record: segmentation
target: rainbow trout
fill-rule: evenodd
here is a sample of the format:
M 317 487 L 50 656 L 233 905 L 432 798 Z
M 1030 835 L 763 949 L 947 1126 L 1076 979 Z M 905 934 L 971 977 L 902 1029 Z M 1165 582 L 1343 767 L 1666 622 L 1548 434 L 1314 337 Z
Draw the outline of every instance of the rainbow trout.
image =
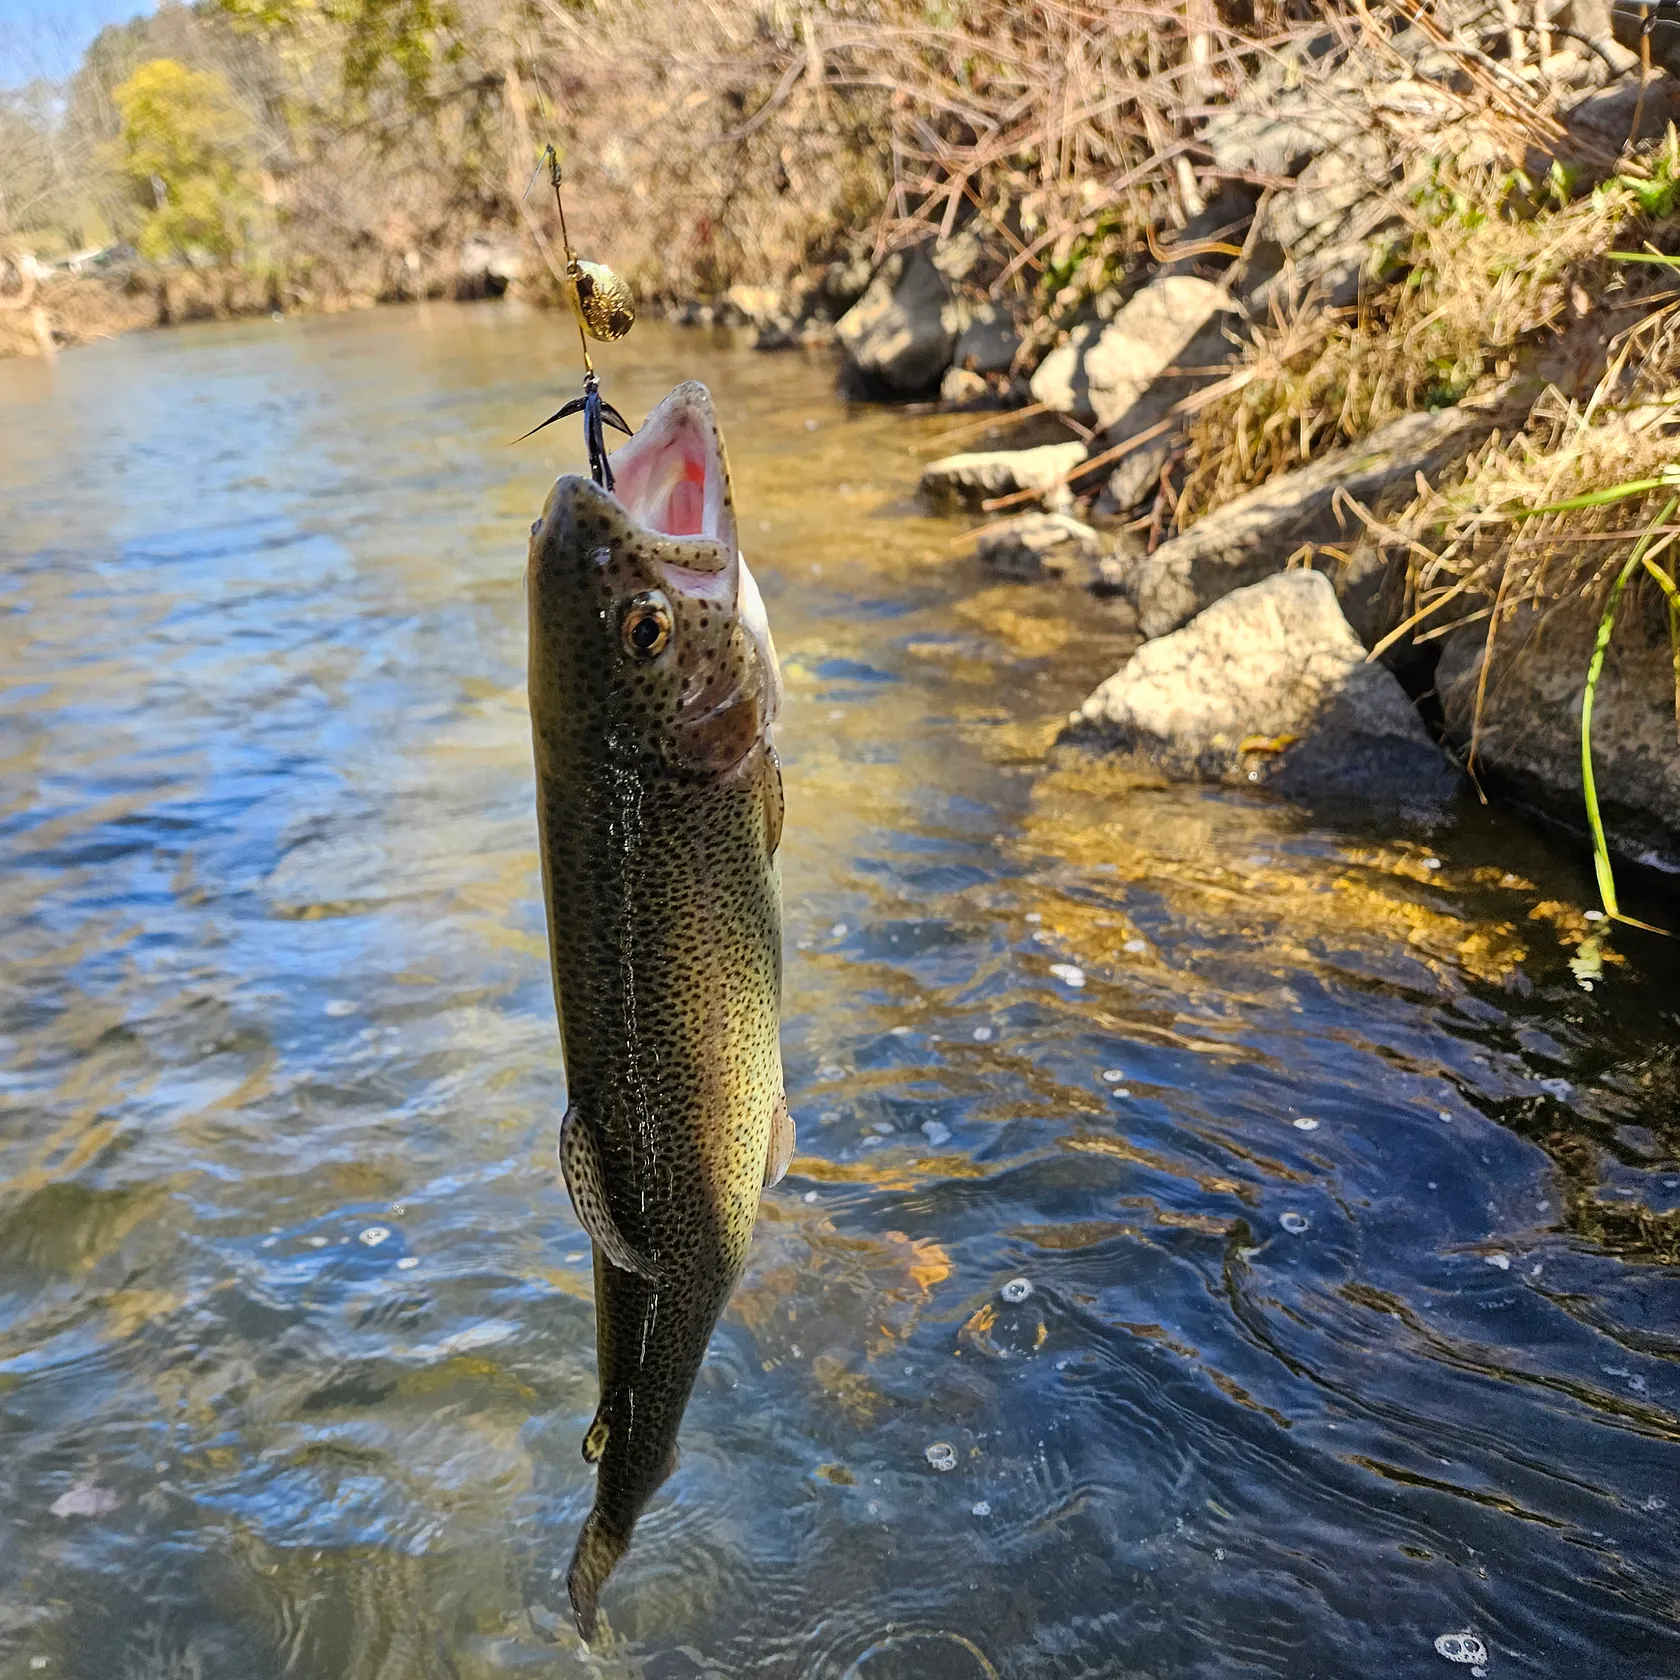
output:
M 679 385 L 612 457 L 615 495 L 576 475 L 559 478 L 532 533 L 528 560 L 529 684 L 547 920 L 568 1094 L 558 1152 L 572 1204 L 593 1245 L 600 1402 L 582 1451 L 598 1467 L 595 1499 L 571 1560 L 567 1591 L 581 1637 L 594 1638 L 599 1590 L 628 1546 L 636 1520 L 675 1464 L 678 1428 L 713 1328 L 744 1267 L 762 1187 L 780 1180 L 794 1149 L 779 1053 L 781 776 L 770 736 L 781 685 L 762 600 L 740 554 L 722 439 L 704 386 Z

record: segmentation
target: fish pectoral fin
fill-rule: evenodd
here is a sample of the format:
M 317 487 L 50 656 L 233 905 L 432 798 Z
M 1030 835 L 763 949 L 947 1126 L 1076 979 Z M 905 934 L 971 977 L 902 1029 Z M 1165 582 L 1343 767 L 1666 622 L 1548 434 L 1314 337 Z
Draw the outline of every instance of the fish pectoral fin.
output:
M 607 1201 L 600 1157 L 593 1131 L 588 1121 L 569 1108 L 562 1122 L 559 1147 L 560 1165 L 577 1219 L 604 1256 L 614 1267 L 659 1282 L 654 1266 L 625 1240 L 613 1219 Z
M 777 1097 L 773 1110 L 763 1181 L 765 1188 L 779 1183 L 784 1176 L 793 1156 L 795 1145 L 795 1128 L 784 1094 Z

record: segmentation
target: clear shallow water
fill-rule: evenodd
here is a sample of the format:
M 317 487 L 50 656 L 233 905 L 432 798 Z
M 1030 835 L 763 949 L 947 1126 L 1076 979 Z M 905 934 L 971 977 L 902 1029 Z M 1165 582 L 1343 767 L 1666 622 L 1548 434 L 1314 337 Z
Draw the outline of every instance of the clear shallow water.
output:
M 787 670 L 787 1068 L 801 1151 L 764 1210 L 748 1275 L 718 1331 L 684 1428 L 684 1458 L 608 1591 L 609 1651 L 543 1636 L 590 1485 L 577 1448 L 595 1401 L 588 1251 L 553 1171 L 561 1089 L 536 877 L 520 578 L 527 528 L 572 436 L 505 447 L 571 380 L 565 324 L 486 306 L 148 334 L 0 371 L 0 1676 L 781 1676 L 822 1679 L 1452 1675 L 1436 1636 L 1473 1630 L 1495 1675 L 1680 1675 L 1680 968 L 1647 940 L 1585 992 L 1570 969 L 1591 887 L 1576 858 L 1475 811 L 1446 833 L 1337 831 L 1240 795 L 1155 787 L 1045 752 L 1058 721 L 1130 645 L 1117 611 L 1069 593 L 987 580 L 907 500 L 924 444 L 951 424 L 842 408 L 826 367 L 645 325 L 605 366 L 608 394 L 635 419 L 680 376 L 705 377 L 725 418 L 746 537 Z

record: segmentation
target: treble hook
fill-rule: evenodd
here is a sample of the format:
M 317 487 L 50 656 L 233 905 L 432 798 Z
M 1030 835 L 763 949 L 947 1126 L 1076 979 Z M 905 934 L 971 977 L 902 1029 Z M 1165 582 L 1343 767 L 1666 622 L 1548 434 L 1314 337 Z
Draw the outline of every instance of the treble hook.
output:
M 553 422 L 581 412 L 584 418 L 584 431 L 592 479 L 610 493 L 616 486 L 607 455 L 604 426 L 609 424 L 627 436 L 634 436 L 634 431 L 611 404 L 600 396 L 598 377 L 591 368 L 584 376 L 584 394 L 569 401 L 552 415 L 514 442 L 523 441 Z

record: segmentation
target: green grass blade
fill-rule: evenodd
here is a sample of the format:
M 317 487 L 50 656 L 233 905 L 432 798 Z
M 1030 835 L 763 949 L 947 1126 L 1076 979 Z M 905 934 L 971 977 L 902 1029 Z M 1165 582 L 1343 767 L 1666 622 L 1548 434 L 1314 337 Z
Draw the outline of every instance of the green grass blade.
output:
M 1511 516 L 1518 520 L 1560 512 L 1577 511 L 1607 505 L 1671 485 L 1673 481 L 1665 476 L 1630 481 L 1535 508 L 1522 510 Z
M 1597 683 L 1601 674 L 1620 600 L 1630 577 L 1640 568 L 1657 529 L 1667 523 L 1680 503 L 1680 496 L 1672 497 L 1640 537 L 1615 582 L 1599 624 L 1586 681 L 1581 708 L 1581 748 L 1583 787 L 1589 824 L 1593 837 L 1595 871 L 1605 913 L 1615 920 L 1626 920 L 1619 910 L 1609 851 L 1597 796 L 1591 749 L 1591 722 Z
M 1680 256 L 1668 255 L 1652 252 L 1629 252 L 1612 250 L 1605 253 L 1610 259 L 1624 262 L 1643 263 L 1673 268 L 1680 268 Z

